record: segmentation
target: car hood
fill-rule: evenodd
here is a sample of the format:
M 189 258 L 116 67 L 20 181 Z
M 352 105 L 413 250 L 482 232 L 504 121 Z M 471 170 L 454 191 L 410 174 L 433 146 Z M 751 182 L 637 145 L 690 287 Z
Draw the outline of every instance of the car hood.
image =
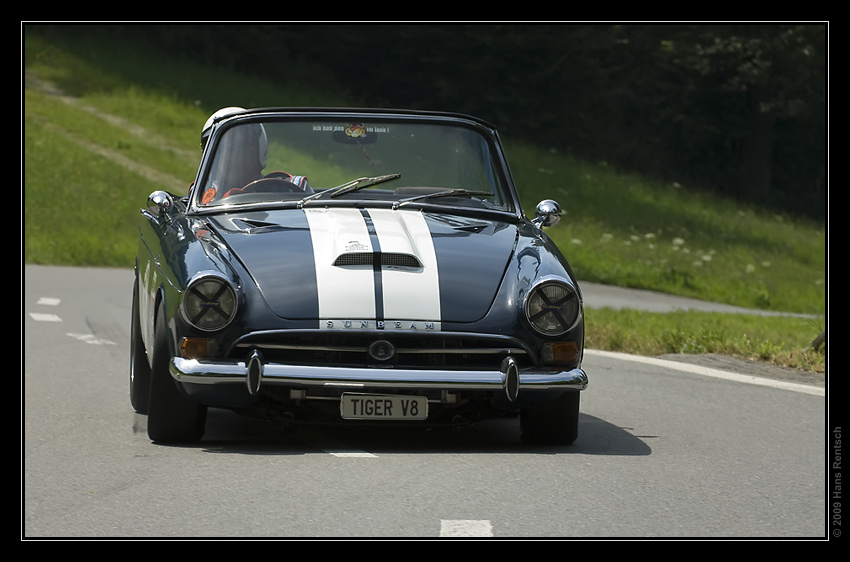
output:
M 209 217 L 210 225 L 247 270 L 271 309 L 279 316 L 290 319 L 321 319 L 322 324 L 363 320 L 399 323 L 422 322 L 471 322 L 481 319 L 491 307 L 516 244 L 517 228 L 513 223 L 413 210 L 334 208 L 313 208 L 247 212 Z

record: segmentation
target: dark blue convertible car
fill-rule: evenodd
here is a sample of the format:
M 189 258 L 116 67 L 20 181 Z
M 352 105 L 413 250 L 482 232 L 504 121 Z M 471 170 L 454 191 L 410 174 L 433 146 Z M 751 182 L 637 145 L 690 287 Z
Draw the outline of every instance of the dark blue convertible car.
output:
M 141 215 L 132 304 L 130 400 L 137 412 L 147 415 L 149 438 L 160 443 L 191 442 L 202 438 L 208 406 L 292 424 L 392 424 L 408 426 L 449 426 L 518 413 L 521 438 L 526 442 L 568 444 L 577 438 L 580 393 L 588 384 L 583 368 L 584 318 L 581 292 L 566 260 L 542 229 L 559 221 L 560 209 L 554 201 L 542 201 L 533 220 L 525 217 L 496 132 L 491 125 L 472 117 L 453 114 L 384 110 L 256 109 L 226 108 L 211 116 L 202 132 L 203 151 L 197 176 L 187 194 L 152 193 Z

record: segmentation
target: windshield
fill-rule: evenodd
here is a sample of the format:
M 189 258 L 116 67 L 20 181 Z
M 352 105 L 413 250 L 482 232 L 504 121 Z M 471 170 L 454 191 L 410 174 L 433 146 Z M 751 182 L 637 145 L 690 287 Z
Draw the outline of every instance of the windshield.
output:
M 389 201 L 396 207 L 422 202 L 442 205 L 513 211 L 513 206 L 487 138 L 471 128 L 443 123 L 387 121 L 360 123 L 340 121 L 277 121 L 242 123 L 230 127 L 219 136 L 209 170 L 197 192 L 197 204 L 205 207 L 286 201 L 295 202 L 303 206 L 352 201 Z

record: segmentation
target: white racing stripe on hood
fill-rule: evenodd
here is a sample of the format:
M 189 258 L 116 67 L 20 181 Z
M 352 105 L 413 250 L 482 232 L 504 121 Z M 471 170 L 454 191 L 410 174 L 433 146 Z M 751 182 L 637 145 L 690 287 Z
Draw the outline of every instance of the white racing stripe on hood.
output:
M 319 312 L 320 319 L 347 320 L 440 321 L 440 296 L 436 254 L 427 223 L 421 212 L 383 209 L 370 209 L 368 213 L 378 240 L 377 248 L 373 246 L 366 219 L 359 209 L 337 208 L 333 209 L 304 209 L 311 232 L 315 262 Z M 377 276 L 371 266 L 339 267 L 333 265 L 335 259 L 341 254 L 353 252 L 372 252 L 377 249 L 384 253 L 412 254 L 421 262 L 422 268 L 383 267 Z M 382 297 L 382 306 L 376 306 L 376 285 L 378 295 Z M 378 310 L 383 310 L 383 318 L 377 318 Z
M 317 289 L 320 319 L 341 318 L 349 319 L 374 318 L 375 310 L 374 274 L 371 268 L 340 268 L 333 265 L 335 258 L 349 248 L 358 248 L 358 251 L 371 252 L 372 248 L 369 234 L 361 213 L 356 209 L 306 209 L 305 211 L 311 233 L 316 272 Z
M 384 311 L 386 319 L 441 321 L 439 280 L 436 255 L 430 231 L 422 213 L 414 211 L 394 211 L 386 209 L 369 210 L 383 253 L 410 253 L 418 258 L 423 267 L 415 270 L 383 268 L 382 274 Z

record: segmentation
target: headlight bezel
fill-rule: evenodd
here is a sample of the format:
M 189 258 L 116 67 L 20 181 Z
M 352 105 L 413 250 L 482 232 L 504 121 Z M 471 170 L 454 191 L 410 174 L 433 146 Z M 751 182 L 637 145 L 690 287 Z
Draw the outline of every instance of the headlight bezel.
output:
M 526 322 L 536 334 L 547 337 L 559 337 L 570 331 L 580 319 L 582 307 L 578 291 L 573 284 L 563 278 L 555 276 L 549 276 L 537 279 L 526 294 L 523 300 L 523 316 Z
M 225 328 L 233 322 L 239 310 L 239 294 L 236 285 L 225 277 L 217 273 L 204 272 L 194 277 L 187 285 L 180 308 L 183 319 L 191 326 L 205 333 L 216 332 Z

